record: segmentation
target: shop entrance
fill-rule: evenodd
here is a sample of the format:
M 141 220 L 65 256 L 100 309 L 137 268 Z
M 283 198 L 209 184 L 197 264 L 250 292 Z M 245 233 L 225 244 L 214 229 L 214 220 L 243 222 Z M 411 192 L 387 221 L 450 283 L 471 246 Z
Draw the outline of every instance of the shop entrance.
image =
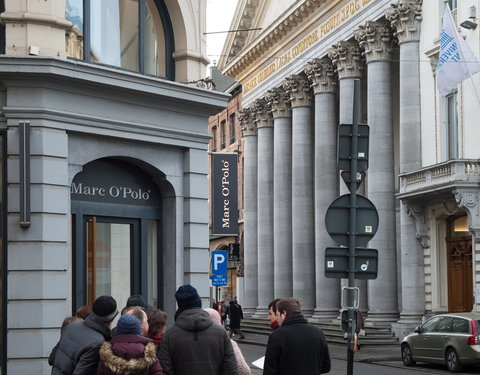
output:
M 162 308 L 163 296 L 160 295 L 163 288 L 159 284 L 162 272 L 160 236 L 161 220 L 161 197 L 159 189 L 153 182 L 151 176 L 141 169 L 123 161 L 112 159 L 100 159 L 85 165 L 82 171 L 73 178 L 71 189 L 72 210 L 73 276 L 73 311 L 85 304 L 90 304 L 100 295 L 111 295 L 116 299 L 119 310 L 124 306 L 129 296 L 139 294 L 154 307 Z
M 448 304 L 449 312 L 465 312 L 472 311 L 473 305 L 473 281 L 472 258 L 472 237 L 468 229 L 467 220 L 466 216 L 459 216 L 447 219 L 447 236 L 446 240 L 447 244 L 448 290 Z

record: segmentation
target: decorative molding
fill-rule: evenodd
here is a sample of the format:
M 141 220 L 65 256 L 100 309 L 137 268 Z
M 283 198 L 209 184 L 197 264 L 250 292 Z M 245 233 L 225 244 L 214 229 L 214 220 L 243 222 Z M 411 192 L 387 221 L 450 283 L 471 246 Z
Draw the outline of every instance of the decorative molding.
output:
M 394 34 L 398 39 L 399 43 L 411 41 L 419 41 L 420 37 L 420 23 L 422 20 L 422 6 L 423 0 L 399 0 L 397 4 L 391 4 L 391 7 L 385 11 L 385 16 L 387 20 L 391 22 L 392 27 L 396 30 Z
M 477 188 L 464 189 L 460 188 L 454 190 L 454 195 L 459 207 L 463 208 L 466 210 L 469 222 L 469 230 L 473 233 L 474 237 L 476 243 L 480 243 L 480 193 L 477 186 Z
M 291 117 L 291 111 L 290 100 L 289 96 L 286 91 L 282 88 L 275 88 L 270 90 L 269 90 L 265 97 L 265 101 L 266 100 L 269 106 L 270 112 L 274 119 L 282 117 Z
M 383 60 L 390 60 L 392 56 L 392 31 L 389 22 L 379 22 L 367 21 L 364 25 L 360 26 L 360 29 L 354 32 L 355 39 L 359 42 L 360 47 L 364 49 L 363 55 L 366 57 L 367 63 L 372 61 Z
M 283 38 L 287 37 L 296 26 L 305 22 L 306 19 L 326 2 L 326 0 L 304 0 L 292 9 L 283 19 L 261 38 L 255 41 L 248 46 L 248 50 L 243 49 L 247 46 L 245 42 L 248 31 L 241 31 L 236 33 L 232 42 L 226 62 L 220 59 L 219 66 L 224 68 L 232 60 L 239 58 L 224 73 L 234 77 L 240 72 L 244 71 L 249 66 L 260 56 L 268 55 L 268 50 L 276 46 Z M 242 28 L 246 26 L 250 19 L 253 20 L 254 11 L 251 10 L 243 14 L 239 24 Z M 247 0 L 247 4 L 252 1 L 254 4 L 257 0 Z M 243 52 L 242 56 L 238 57 L 239 52 Z
M 405 208 L 407 215 L 414 218 L 415 225 L 416 229 L 416 237 L 419 241 L 423 249 L 426 249 L 430 247 L 430 240 L 428 224 L 427 217 L 425 209 L 422 205 L 414 203 L 408 202 L 409 203 L 404 202 Z
M 336 67 L 339 79 L 348 78 L 361 78 L 364 65 L 364 59 L 362 58 L 362 54 L 358 44 L 356 41 L 341 41 L 328 50 L 328 56 Z
M 312 91 L 306 74 L 296 74 L 290 76 L 286 78 L 283 84 L 283 87 L 288 95 L 291 103 L 292 108 L 299 107 L 312 106 Z
M 443 201 L 443 205 L 446 211 L 446 212 L 449 216 L 458 213 L 458 207 L 457 202 L 455 198 L 449 198 L 451 199 L 446 199 Z
M 269 103 L 265 99 L 261 98 L 263 99 L 258 99 L 254 101 L 253 105 L 251 106 L 252 112 L 252 117 L 257 129 L 265 127 L 272 127 L 273 123 L 272 116 Z
M 256 135 L 256 125 L 253 120 L 252 117 L 252 112 L 250 108 L 244 108 L 237 112 L 237 117 L 240 123 L 241 129 L 244 137 L 245 136 L 249 136 Z
M 313 88 L 314 94 L 327 93 L 335 93 L 337 89 L 337 84 L 338 78 L 335 72 L 335 67 L 330 59 L 325 58 L 321 59 L 315 59 L 309 62 L 305 65 L 304 70 L 308 78 L 311 83 L 311 87 Z

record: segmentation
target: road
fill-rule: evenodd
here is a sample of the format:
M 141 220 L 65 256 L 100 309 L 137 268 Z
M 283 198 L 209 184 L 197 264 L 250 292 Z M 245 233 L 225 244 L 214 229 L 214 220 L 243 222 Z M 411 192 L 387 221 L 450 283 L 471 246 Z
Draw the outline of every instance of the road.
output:
M 400 360 L 398 361 L 368 363 L 354 362 L 353 375 L 420 375 L 435 374 L 442 375 L 451 374 L 444 366 L 427 364 L 417 364 L 417 366 L 408 368 L 404 366 Z M 263 356 L 265 352 L 265 347 L 257 345 L 244 344 L 238 341 L 239 345 L 248 364 L 250 364 L 255 360 Z M 347 364 L 346 360 L 338 359 L 332 359 L 332 368 L 329 374 L 334 375 L 346 375 L 347 371 Z M 479 367 L 469 368 L 456 375 L 461 375 L 480 374 Z M 252 375 L 261 375 L 263 370 L 257 369 L 252 369 Z

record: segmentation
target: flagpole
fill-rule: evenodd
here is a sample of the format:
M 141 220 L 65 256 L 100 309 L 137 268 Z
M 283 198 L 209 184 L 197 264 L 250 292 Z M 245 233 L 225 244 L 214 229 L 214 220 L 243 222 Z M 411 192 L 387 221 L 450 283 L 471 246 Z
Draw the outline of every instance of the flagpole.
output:
M 478 104 L 480 104 L 480 98 L 473 80 L 473 75 L 468 61 L 466 61 L 466 64 L 469 75 L 470 81 L 471 79 L 471 84 Z M 462 47 L 462 43 L 458 43 L 458 46 L 461 51 L 463 56 L 465 56 L 465 52 Z M 455 27 L 456 27 L 460 37 L 463 38 L 463 36 L 459 30 L 457 25 L 455 23 Z M 451 14 L 451 11 L 449 6 L 448 3 L 445 6 L 447 7 L 450 14 Z M 462 90 L 463 88 L 463 82 L 462 84 Z

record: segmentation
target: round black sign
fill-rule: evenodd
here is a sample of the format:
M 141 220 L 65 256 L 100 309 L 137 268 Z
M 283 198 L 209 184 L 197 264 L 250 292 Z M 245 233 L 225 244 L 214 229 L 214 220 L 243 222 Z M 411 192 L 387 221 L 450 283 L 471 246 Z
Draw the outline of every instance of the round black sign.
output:
M 337 244 L 348 247 L 349 246 L 350 220 L 350 194 L 346 194 L 337 198 L 329 207 L 326 213 L 325 219 L 325 223 L 327 231 L 331 237 Z M 365 247 L 366 245 L 375 234 L 378 228 L 379 220 L 377 211 L 373 203 L 365 197 L 357 194 L 356 199 L 357 204 L 355 230 L 355 247 Z

